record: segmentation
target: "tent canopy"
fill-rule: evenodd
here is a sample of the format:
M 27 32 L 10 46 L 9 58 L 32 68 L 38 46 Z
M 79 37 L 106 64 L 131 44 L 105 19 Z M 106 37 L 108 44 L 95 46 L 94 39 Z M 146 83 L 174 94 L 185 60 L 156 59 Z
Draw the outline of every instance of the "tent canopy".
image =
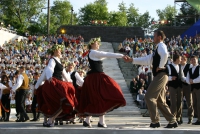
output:
M 197 9 L 199 13 L 200 11 L 200 0 L 186 0 L 188 3 L 196 9 Z
M 191 37 L 189 36 L 193 37 L 200 33 L 200 20 L 199 20 L 185 32 L 181 35 L 182 39 L 186 34 L 188 38 L 189 37 Z

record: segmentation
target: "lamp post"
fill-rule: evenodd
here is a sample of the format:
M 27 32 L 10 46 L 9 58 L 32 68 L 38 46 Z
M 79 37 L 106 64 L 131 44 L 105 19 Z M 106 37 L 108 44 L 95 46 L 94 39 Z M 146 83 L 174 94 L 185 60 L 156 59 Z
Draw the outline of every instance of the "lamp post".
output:
M 73 11 L 74 11 L 72 6 L 71 9 L 71 25 L 73 25 Z
M 47 13 L 48 11 L 47 15 L 48 13 L 47 20 L 47 33 L 49 36 L 50 30 L 50 0 L 48 0 L 48 6 L 47 9 L 48 7 Z

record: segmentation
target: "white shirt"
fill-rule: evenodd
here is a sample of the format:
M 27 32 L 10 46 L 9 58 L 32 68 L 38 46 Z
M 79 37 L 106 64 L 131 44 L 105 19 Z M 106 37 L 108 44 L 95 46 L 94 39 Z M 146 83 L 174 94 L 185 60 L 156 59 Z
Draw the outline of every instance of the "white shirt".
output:
M 200 83 L 200 69 L 199 72 L 199 76 L 195 79 L 193 79 L 193 83 Z M 190 83 L 190 76 L 189 71 L 187 74 L 186 81 L 189 85 Z M 194 71 L 198 65 L 194 66 L 192 68 L 192 73 L 193 75 Z
M 17 81 L 15 85 L 13 86 L 12 87 L 12 91 L 14 91 L 14 92 L 22 85 L 24 78 L 22 74 L 20 74 L 17 79 Z
M 178 64 L 174 64 L 173 62 L 171 63 L 172 65 L 175 69 L 178 74 L 179 74 L 179 65 Z M 170 75 L 171 75 L 171 69 L 169 65 L 167 65 L 168 70 L 169 74 Z M 173 76 L 168 76 L 168 81 L 172 81 L 172 77 Z
M 162 42 L 161 42 L 157 44 L 158 48 L 158 54 L 159 54 L 161 58 L 160 61 L 159 68 L 164 68 L 165 64 L 167 61 L 168 57 L 168 53 L 166 45 Z M 147 57 L 133 58 L 133 62 L 132 62 L 133 64 L 148 65 L 152 65 L 153 59 L 153 54 L 148 54 L 150 55 L 145 56 Z
M 76 72 L 75 75 L 76 80 L 76 84 L 79 86 L 82 86 L 84 82 L 83 78 L 80 76 L 78 72 Z M 72 73 L 74 72 L 70 72 L 70 76 Z
M 30 100 L 27 98 L 26 97 L 25 103 L 26 107 L 27 105 L 31 105 L 32 104 L 32 100 Z
M 55 69 L 56 63 L 55 61 L 52 57 L 49 61 L 49 62 L 45 70 L 44 70 L 46 74 L 46 78 L 48 81 L 51 77 L 52 78 L 54 71 L 54 67 Z M 65 69 L 63 69 L 62 76 L 64 80 L 68 82 L 72 82 L 72 81 L 69 74 L 68 75 Z M 60 63 L 61 63 L 60 59 L 57 57 L 53 57 Z
M 95 60 L 93 61 L 98 61 L 102 60 L 106 58 L 122 58 L 123 56 L 123 54 L 116 53 L 108 52 L 99 51 L 91 49 L 89 55 L 90 59 Z
M 7 87 L 1 83 L 0 84 L 0 99 L 1 99 L 3 92 L 4 89 L 7 89 Z

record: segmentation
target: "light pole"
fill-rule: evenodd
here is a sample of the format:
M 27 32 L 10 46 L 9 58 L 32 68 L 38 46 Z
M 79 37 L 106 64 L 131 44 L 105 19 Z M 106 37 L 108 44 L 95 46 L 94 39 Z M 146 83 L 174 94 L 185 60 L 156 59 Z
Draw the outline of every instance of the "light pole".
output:
M 73 25 L 73 11 L 74 11 L 72 6 L 71 9 L 71 25 Z
M 47 15 L 48 13 L 47 20 L 47 35 L 51 34 L 50 33 L 50 0 L 48 0 L 48 6 L 47 9 L 48 7 L 47 13 L 48 11 Z

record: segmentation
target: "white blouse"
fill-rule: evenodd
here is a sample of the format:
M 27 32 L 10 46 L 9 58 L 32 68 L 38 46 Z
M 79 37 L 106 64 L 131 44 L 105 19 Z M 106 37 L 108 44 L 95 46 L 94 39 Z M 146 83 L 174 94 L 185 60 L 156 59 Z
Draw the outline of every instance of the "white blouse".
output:
M 54 59 L 52 57 L 49 61 L 49 62 L 45 70 L 44 70 L 46 75 L 46 79 L 49 80 L 51 78 L 52 78 L 54 71 L 54 70 L 56 63 Z M 65 69 L 63 69 L 62 76 L 64 80 L 68 82 L 72 82 L 72 81 L 69 74 L 68 75 Z M 53 57 L 60 63 L 61 63 L 60 59 L 57 57 Z
M 75 75 L 76 80 L 76 84 L 79 86 L 82 86 L 84 82 L 83 78 L 80 76 L 78 72 L 76 72 Z M 68 73 L 71 75 L 73 72 Z
M 91 49 L 89 54 L 89 58 L 95 61 L 99 61 L 104 59 L 107 58 L 122 58 L 123 56 L 123 54 L 117 53 L 107 52 L 99 51 Z

